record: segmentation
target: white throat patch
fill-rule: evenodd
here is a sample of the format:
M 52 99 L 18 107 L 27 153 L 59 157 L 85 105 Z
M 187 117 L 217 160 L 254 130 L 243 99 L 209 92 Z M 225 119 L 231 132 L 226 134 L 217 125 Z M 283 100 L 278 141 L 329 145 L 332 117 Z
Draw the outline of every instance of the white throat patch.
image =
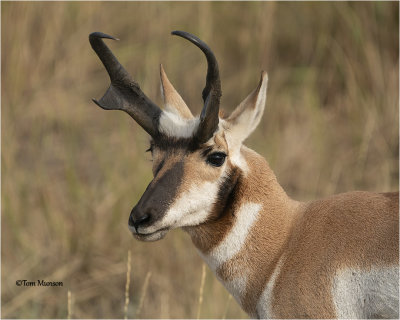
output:
M 252 227 L 256 222 L 262 207 L 261 204 L 249 202 L 242 205 L 239 210 L 235 213 L 236 219 L 232 228 L 220 244 L 216 247 L 208 254 L 204 254 L 200 251 L 198 251 L 200 255 L 206 262 L 221 282 L 233 296 L 239 304 L 242 304 L 242 299 L 247 285 L 248 271 L 243 267 L 240 274 L 229 281 L 225 281 L 219 277 L 217 270 L 221 266 L 226 262 L 232 259 L 242 248 Z M 235 268 L 240 268 L 240 266 L 236 266 Z
M 240 251 L 243 246 L 252 226 L 253 226 L 259 216 L 258 214 L 261 208 L 261 204 L 249 202 L 242 205 L 239 210 L 235 213 L 236 219 L 232 228 L 219 245 L 213 249 L 209 255 L 205 256 L 206 261 L 207 261 L 211 268 L 214 272 L 218 267 L 232 258 Z

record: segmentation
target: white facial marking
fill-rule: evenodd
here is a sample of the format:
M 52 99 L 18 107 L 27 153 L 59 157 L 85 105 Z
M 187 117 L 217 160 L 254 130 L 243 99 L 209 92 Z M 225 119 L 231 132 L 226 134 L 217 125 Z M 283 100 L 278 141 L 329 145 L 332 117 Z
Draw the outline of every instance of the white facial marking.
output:
M 212 250 L 210 254 L 205 257 L 206 260 L 212 269 L 215 270 L 222 264 L 230 259 L 239 252 L 244 244 L 250 230 L 258 218 L 258 214 L 261 208 L 260 204 L 250 202 L 242 205 L 239 210 L 235 213 L 236 219 L 232 228 L 219 245 Z
M 192 136 L 197 129 L 198 128 L 199 120 L 198 118 L 190 119 L 185 119 L 181 118 L 178 114 L 167 111 L 164 110 L 159 120 L 159 131 L 170 137 L 184 138 L 188 138 Z
M 375 267 L 368 271 L 351 269 L 340 270 L 336 275 L 333 281 L 332 292 L 337 318 L 384 318 L 399 319 L 399 267 Z
M 161 221 L 153 226 L 146 228 L 146 232 L 153 232 L 164 227 L 170 227 L 175 228 L 185 226 L 195 226 L 205 221 L 209 215 L 211 211 L 217 196 L 219 188 L 219 180 L 212 182 L 205 182 L 201 184 L 193 184 L 191 188 L 180 195 L 178 199 L 174 201 Z
M 273 318 L 272 309 L 272 292 L 275 285 L 276 280 L 280 273 L 283 262 L 283 258 L 281 257 L 276 265 L 274 270 L 270 278 L 267 283 L 263 292 L 260 297 L 256 307 L 257 316 L 260 318 Z

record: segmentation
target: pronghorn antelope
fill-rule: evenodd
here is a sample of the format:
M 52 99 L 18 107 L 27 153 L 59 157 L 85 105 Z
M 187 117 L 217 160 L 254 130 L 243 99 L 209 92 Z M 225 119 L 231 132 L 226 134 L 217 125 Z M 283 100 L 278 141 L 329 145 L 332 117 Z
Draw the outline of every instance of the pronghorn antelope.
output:
M 104 96 L 95 103 L 105 110 L 124 110 L 151 136 L 150 149 L 153 160 L 153 178 L 129 217 L 129 228 L 135 238 L 144 241 L 155 241 L 163 238 L 169 230 L 180 227 L 187 231 L 200 254 L 219 279 L 252 318 L 399 318 L 398 271 L 399 256 L 398 247 L 398 193 L 351 192 L 332 196 L 328 198 L 304 203 L 293 200 L 283 190 L 265 159 L 252 150 L 244 146 L 243 142 L 255 129 L 262 117 L 266 100 L 267 74 L 263 71 L 257 88 L 227 117 L 219 117 L 221 90 L 218 66 L 215 56 L 204 42 L 187 32 L 175 31 L 171 33 L 188 40 L 202 50 L 206 57 L 208 65 L 206 84 L 202 94 L 204 106 L 200 116 L 195 117 L 167 78 L 162 66 L 160 71 L 164 110 L 160 108 L 147 97 L 101 39 L 116 39 L 98 31 L 89 36 L 91 45 L 103 63 L 111 79 L 111 84 Z

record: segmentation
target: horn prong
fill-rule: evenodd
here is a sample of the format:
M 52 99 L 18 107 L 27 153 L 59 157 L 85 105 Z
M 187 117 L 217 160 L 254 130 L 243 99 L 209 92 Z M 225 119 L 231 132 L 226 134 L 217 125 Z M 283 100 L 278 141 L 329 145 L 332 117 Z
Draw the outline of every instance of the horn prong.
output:
M 94 32 L 89 35 L 89 40 L 92 47 L 102 62 L 108 73 L 111 81 L 109 88 L 100 100 L 93 99 L 93 102 L 103 109 L 108 110 L 122 110 L 126 112 L 153 137 L 158 134 L 158 122 L 162 112 L 160 108 L 149 99 L 142 91 L 139 86 L 120 63 L 102 39 L 107 39 L 118 40 L 118 39 L 104 33 L 98 32 Z

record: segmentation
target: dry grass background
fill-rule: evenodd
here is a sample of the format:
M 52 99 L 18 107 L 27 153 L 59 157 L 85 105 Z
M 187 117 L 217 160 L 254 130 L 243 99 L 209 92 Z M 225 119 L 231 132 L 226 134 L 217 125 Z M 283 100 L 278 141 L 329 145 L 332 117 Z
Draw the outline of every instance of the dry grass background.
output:
M 122 112 L 106 112 L 95 106 L 89 98 L 100 97 L 108 85 L 108 77 L 88 43 L 88 34 L 93 31 L 102 31 L 121 38 L 120 42 L 107 43 L 152 99 L 160 103 L 158 63 L 163 63 L 170 79 L 194 111 L 199 112 L 207 64 L 200 51 L 186 41 L 169 35 L 172 30 L 184 30 L 194 33 L 210 44 L 220 62 L 224 108 L 230 111 L 256 86 L 261 68 L 269 72 L 269 83 L 267 109 L 261 125 L 246 144 L 266 157 L 287 192 L 296 199 L 305 200 L 354 189 L 385 191 L 398 190 L 398 69 L 398 2 L 370 3 L 286 3 L 260 2 L 244 3 L 75 2 L 1 2 L 2 15 L 2 316 L 8 318 L 64 318 L 68 315 L 81 318 L 124 318 L 127 252 L 132 251 L 128 317 L 173 318 L 196 317 L 202 264 L 187 235 L 176 229 L 162 241 L 154 243 L 140 243 L 132 239 L 127 227 L 128 214 L 151 179 L 151 169 L 146 154 L 147 138 L 143 130 Z M 223 317 L 229 296 L 207 268 L 200 317 L 215 318 Z M 17 279 L 64 281 L 63 288 L 22 288 L 15 285 Z M 226 314 L 228 318 L 247 317 L 232 300 Z M 149 278 L 146 293 L 142 295 L 145 278 Z M 136 314 L 142 296 L 144 307 Z

